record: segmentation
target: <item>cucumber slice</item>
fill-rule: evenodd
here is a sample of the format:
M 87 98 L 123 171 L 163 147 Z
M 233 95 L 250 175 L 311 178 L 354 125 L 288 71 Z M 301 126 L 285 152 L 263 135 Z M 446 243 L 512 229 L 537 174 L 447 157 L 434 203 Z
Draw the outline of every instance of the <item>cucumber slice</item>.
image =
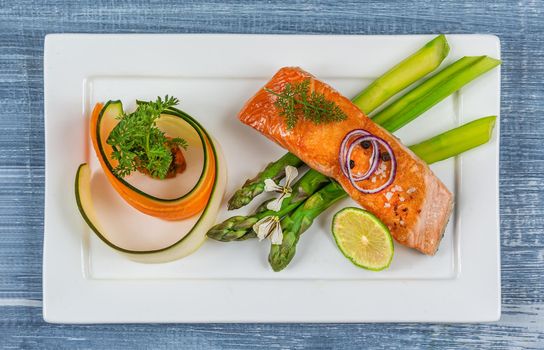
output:
M 75 191 L 77 206 L 83 218 L 91 229 L 103 242 L 116 251 L 135 261 L 147 263 L 159 263 L 171 261 L 187 256 L 197 250 L 205 240 L 207 231 L 214 225 L 225 190 L 227 178 L 224 160 L 221 150 L 217 148 L 217 144 L 212 141 L 218 165 L 214 187 L 210 199 L 195 225 L 188 232 L 180 234 L 181 238 L 175 243 L 165 248 L 157 250 L 139 251 L 129 250 L 114 244 L 108 238 L 101 226 L 94 209 L 91 192 L 91 174 L 89 165 L 85 163 L 80 165 L 76 174 L 75 183 Z

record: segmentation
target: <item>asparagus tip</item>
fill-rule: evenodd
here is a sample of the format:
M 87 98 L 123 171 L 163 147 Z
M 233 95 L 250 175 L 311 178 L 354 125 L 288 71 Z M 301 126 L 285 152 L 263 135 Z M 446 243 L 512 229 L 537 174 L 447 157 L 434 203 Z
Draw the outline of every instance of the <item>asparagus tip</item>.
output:
M 240 208 L 248 204 L 251 199 L 246 196 L 243 196 L 243 189 L 240 189 L 228 200 L 227 207 L 228 210 L 235 210 Z

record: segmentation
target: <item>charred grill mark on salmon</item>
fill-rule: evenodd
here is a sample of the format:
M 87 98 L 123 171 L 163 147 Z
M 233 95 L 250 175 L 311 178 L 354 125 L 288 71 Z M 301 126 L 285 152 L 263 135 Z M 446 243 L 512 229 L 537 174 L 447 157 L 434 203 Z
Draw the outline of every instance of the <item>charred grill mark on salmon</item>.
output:
M 453 196 L 445 186 L 432 172 L 427 165 L 395 137 L 375 123 L 348 99 L 326 84 L 299 68 L 287 67 L 279 70 L 270 81 L 247 102 L 239 114 L 239 119 L 303 160 L 307 165 L 339 182 L 347 193 L 363 207 L 376 215 L 389 227 L 394 238 L 400 243 L 432 256 L 437 249 L 453 208 Z M 376 193 L 364 193 L 357 189 L 343 171 L 339 159 L 342 141 L 346 135 L 357 129 L 362 129 L 383 140 L 391 147 L 396 161 L 396 173 L 392 182 L 382 190 Z M 291 128 L 287 127 L 285 120 L 276 104 L 278 96 L 267 91 L 281 92 L 289 84 L 303 83 L 308 80 L 310 93 L 322 94 L 328 101 L 333 101 L 342 111 L 347 118 L 326 123 L 316 123 L 304 118 L 299 118 Z M 362 187 L 377 187 L 384 183 L 391 170 L 391 162 L 388 156 L 383 156 L 384 149 L 380 146 L 380 163 L 374 175 L 358 183 Z M 354 173 L 364 173 L 368 167 L 369 154 L 373 147 L 355 147 L 349 166 Z

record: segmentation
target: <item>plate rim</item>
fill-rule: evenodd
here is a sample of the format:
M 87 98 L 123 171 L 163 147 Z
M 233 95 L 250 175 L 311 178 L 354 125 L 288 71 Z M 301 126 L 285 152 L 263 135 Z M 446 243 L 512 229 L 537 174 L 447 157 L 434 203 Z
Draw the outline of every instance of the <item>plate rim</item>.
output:
M 104 293 L 119 287 L 117 281 L 89 280 L 82 268 L 72 267 L 68 271 L 73 282 L 72 288 L 64 289 L 65 283 L 52 268 L 52 261 L 59 258 L 52 253 L 53 246 L 57 243 L 52 236 L 55 228 L 52 224 L 56 220 L 52 215 L 59 209 L 49 203 L 55 194 L 51 184 L 51 143 L 51 99 L 49 95 L 54 87 L 49 84 L 52 78 L 51 62 L 73 47 L 65 44 L 75 41 L 80 42 L 103 38 L 123 41 L 128 37 L 130 41 L 147 39 L 176 40 L 193 39 L 215 40 L 219 37 L 223 40 L 258 40 L 265 36 L 271 40 L 309 39 L 314 40 L 363 40 L 371 38 L 381 38 L 421 40 L 430 38 L 435 35 L 322 35 L 244 34 L 50 34 L 45 37 L 44 46 L 44 113 L 45 135 L 45 193 L 43 279 L 43 317 L 46 322 L 59 323 L 124 323 L 157 322 L 363 322 L 461 322 L 494 321 L 499 320 L 501 307 L 500 268 L 499 172 L 500 132 L 500 68 L 494 72 L 498 107 L 495 105 L 498 121 L 496 125 L 494 150 L 496 179 L 495 184 L 496 203 L 495 212 L 496 227 L 495 242 L 492 253 L 496 259 L 492 262 L 497 272 L 492 276 L 494 287 L 493 293 L 486 295 L 492 301 L 479 304 L 478 315 L 451 315 L 441 316 L 433 312 L 432 303 L 424 310 L 412 310 L 413 314 L 393 318 L 377 314 L 371 317 L 362 316 L 347 312 L 337 312 L 346 306 L 333 301 L 332 306 L 322 306 L 323 313 L 308 312 L 304 315 L 294 313 L 282 314 L 271 312 L 264 318 L 256 317 L 254 311 L 245 314 L 235 309 L 230 310 L 231 306 L 224 308 L 223 315 L 178 315 L 166 310 L 143 316 L 139 313 L 127 312 L 123 315 L 117 314 L 113 316 L 99 313 L 84 313 L 90 309 L 81 305 L 84 298 L 97 303 L 104 299 Z M 371 283 L 384 290 L 384 295 L 393 298 L 397 296 L 388 289 L 388 285 L 400 283 L 410 290 L 415 283 L 420 288 L 428 287 L 433 283 L 442 283 L 449 292 L 457 290 L 459 281 L 463 282 L 463 274 L 466 269 L 462 268 L 458 279 L 433 281 L 354 281 L 334 281 L 335 287 L 346 283 L 350 284 Z M 156 287 L 168 286 L 167 290 L 159 294 L 166 298 L 175 298 L 176 281 L 146 281 L 143 286 L 134 281 L 122 281 L 126 287 L 140 294 L 156 291 Z M 287 283 L 301 291 L 322 293 L 325 288 L 330 292 L 341 292 L 342 288 L 328 288 L 323 281 L 269 280 L 263 284 L 280 284 Z M 484 41 L 496 49 L 496 57 L 500 59 L 500 41 L 497 36 L 486 34 L 447 35 L 447 37 L 468 38 Z M 258 288 L 247 281 L 237 281 L 238 286 L 227 285 L 230 289 L 258 294 L 264 287 Z M 68 253 L 70 259 L 82 259 L 81 251 Z M 205 298 L 208 308 L 223 307 L 216 302 L 210 302 L 210 298 Z M 209 297 L 208 292 L 189 287 L 191 293 L 200 293 Z M 199 285 L 219 283 L 216 281 L 191 281 Z M 249 305 L 263 308 L 253 297 Z M 64 302 L 68 302 L 70 308 L 60 307 Z M 68 245 L 74 246 L 73 236 Z M 134 302 L 131 298 L 127 298 L 126 303 Z M 282 294 L 278 298 L 285 299 L 287 295 Z M 80 90 L 85 83 L 78 83 Z M 85 104 L 82 98 L 78 103 Z M 80 108 L 82 115 L 85 108 Z

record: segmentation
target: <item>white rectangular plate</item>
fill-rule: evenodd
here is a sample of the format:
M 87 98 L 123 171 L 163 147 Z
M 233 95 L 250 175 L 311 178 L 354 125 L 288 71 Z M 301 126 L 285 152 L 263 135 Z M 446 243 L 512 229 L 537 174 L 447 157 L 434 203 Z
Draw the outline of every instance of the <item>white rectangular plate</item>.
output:
M 339 208 L 353 203 L 346 199 L 320 217 L 301 239 L 296 257 L 288 268 L 280 273 L 273 273 L 267 264 L 268 244 L 256 240 L 226 244 L 208 240 L 196 254 L 175 262 L 149 265 L 133 262 L 113 251 L 96 238 L 79 215 L 73 193 L 75 171 L 80 163 L 88 162 L 97 169 L 94 153 L 89 146 L 87 125 L 90 109 L 95 102 L 118 99 L 131 106 L 135 99 L 150 99 L 167 94 L 179 97 L 182 101 L 180 107 L 200 121 L 222 146 L 227 160 L 229 181 L 226 198 L 248 178 L 285 151 L 236 120 L 236 114 L 246 100 L 282 66 L 300 66 L 329 83 L 347 96 L 352 96 L 380 74 L 430 40 L 433 36 L 287 36 L 227 35 L 78 35 L 47 35 L 44 61 L 46 156 L 46 184 L 44 262 L 44 317 L 46 321 L 69 323 L 124 322 L 282 322 L 491 321 L 500 318 L 500 279 L 498 193 L 498 124 L 491 142 L 459 157 L 436 164 L 431 167 L 456 196 L 456 207 L 438 254 L 430 258 L 396 244 L 394 261 L 389 270 L 377 273 L 360 269 L 349 263 L 336 248 L 329 231 L 332 216 Z M 483 116 L 500 114 L 500 71 L 495 69 L 436 106 L 396 134 L 406 143 L 410 144 Z M 444 65 L 466 55 L 488 55 L 500 59 L 500 46 L 497 37 L 485 35 L 452 35 L 447 37 L 452 49 Z M 251 207 L 234 212 L 221 211 L 218 220 L 248 211 Z

